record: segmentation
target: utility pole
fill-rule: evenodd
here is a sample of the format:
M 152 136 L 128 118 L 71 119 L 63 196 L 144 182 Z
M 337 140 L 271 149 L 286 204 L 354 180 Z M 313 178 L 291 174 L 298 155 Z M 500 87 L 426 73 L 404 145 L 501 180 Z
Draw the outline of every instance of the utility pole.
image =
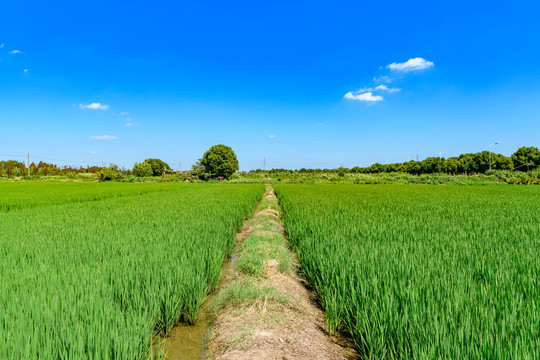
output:
M 264 157 L 263 166 L 263 170 L 266 170 L 266 157 Z
M 181 172 L 181 161 L 179 161 L 179 172 Z
M 28 155 L 28 176 L 30 176 L 30 165 L 29 152 Z

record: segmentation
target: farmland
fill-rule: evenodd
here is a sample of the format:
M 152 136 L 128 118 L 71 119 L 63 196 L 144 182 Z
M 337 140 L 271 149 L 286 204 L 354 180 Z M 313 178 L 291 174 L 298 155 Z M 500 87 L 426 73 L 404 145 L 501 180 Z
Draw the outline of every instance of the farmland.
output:
M 369 186 L 284 184 L 274 186 L 282 207 L 286 233 L 301 262 L 302 270 L 317 292 L 326 313 L 326 319 L 331 331 L 343 331 L 350 334 L 362 358 L 391 359 L 476 358 L 508 359 L 540 357 L 540 221 L 540 191 L 534 187 L 469 186 L 465 187 L 382 185 Z
M 129 185 L 111 182 L 107 183 L 90 183 L 82 184 L 74 182 L 51 182 L 38 183 L 34 182 L 12 183 L 0 183 L 0 189 L 1 193 L 0 202 L 0 212 L 4 212 L 17 209 L 25 209 L 38 206 L 49 205 L 55 205 L 93 201 L 133 195 L 139 195 L 164 190 L 171 188 L 164 184 L 157 183 L 147 184 L 135 184 Z
M 153 351 L 152 340 L 157 333 L 166 333 L 176 321 L 193 322 L 205 295 L 215 287 L 220 277 L 222 263 L 234 244 L 234 234 L 259 201 L 264 190 L 262 185 L 190 184 L 89 184 L 12 183 L 0 185 L 0 276 L 1 280 L 0 305 L 0 358 L 148 359 Z

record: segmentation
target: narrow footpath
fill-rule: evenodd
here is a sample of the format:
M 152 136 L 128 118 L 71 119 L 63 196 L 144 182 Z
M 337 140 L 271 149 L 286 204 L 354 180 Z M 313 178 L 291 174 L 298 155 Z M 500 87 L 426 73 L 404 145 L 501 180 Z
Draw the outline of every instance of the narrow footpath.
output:
M 268 186 L 266 192 L 253 217 L 245 223 L 242 231 L 237 234 L 237 247 L 223 283 L 214 297 L 211 305 L 214 320 L 205 358 L 224 360 L 231 359 L 347 359 L 356 358 L 356 354 L 350 346 L 344 346 L 342 341 L 328 334 L 324 320 L 324 312 L 318 307 L 314 293 L 306 288 L 305 282 L 298 274 L 298 261 L 295 254 L 289 250 L 280 214 L 280 208 L 272 186 Z

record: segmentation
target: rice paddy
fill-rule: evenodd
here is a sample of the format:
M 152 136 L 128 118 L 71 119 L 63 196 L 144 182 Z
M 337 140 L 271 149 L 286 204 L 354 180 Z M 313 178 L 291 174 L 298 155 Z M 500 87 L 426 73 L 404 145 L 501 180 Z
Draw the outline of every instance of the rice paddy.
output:
M 259 201 L 264 191 L 264 185 L 178 184 L 135 185 L 131 184 L 0 184 L 0 259 L 1 292 L 0 296 L 0 359 L 146 359 L 161 355 L 154 354 L 153 337 L 159 333 L 166 334 L 177 321 L 192 322 L 206 295 L 218 282 L 223 261 L 234 244 L 234 235 Z
M 540 359 L 540 189 L 536 187 L 318 184 L 278 184 L 274 187 L 280 203 L 286 234 L 300 261 L 301 270 L 318 294 L 330 331 L 349 334 L 362 359 L 432 359 L 437 358 Z M 220 278 L 222 263 L 235 244 L 235 234 L 261 200 L 265 185 L 220 184 L 32 183 L 0 183 L 0 359 L 147 359 L 164 357 L 155 339 L 164 337 L 176 322 L 193 323 L 206 296 L 213 291 Z M 255 278 L 260 277 L 259 258 L 237 263 L 239 268 Z
M 274 186 L 282 207 L 286 231 L 293 248 L 298 254 L 303 271 L 316 290 L 326 313 L 327 322 L 333 331 L 343 331 L 350 334 L 362 358 L 379 359 L 433 359 L 437 358 L 540 359 L 540 189 L 535 187 L 468 186 L 464 187 L 380 185 L 374 186 L 336 185 L 283 185 Z

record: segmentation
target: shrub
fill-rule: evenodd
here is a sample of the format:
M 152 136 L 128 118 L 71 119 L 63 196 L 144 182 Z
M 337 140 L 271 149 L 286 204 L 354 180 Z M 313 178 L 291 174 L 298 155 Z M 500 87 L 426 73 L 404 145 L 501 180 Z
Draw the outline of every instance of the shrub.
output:
M 146 161 L 141 163 L 137 162 L 134 165 L 133 169 L 133 173 L 135 176 L 142 177 L 146 177 L 153 176 L 153 170 L 149 163 L 148 164 Z

